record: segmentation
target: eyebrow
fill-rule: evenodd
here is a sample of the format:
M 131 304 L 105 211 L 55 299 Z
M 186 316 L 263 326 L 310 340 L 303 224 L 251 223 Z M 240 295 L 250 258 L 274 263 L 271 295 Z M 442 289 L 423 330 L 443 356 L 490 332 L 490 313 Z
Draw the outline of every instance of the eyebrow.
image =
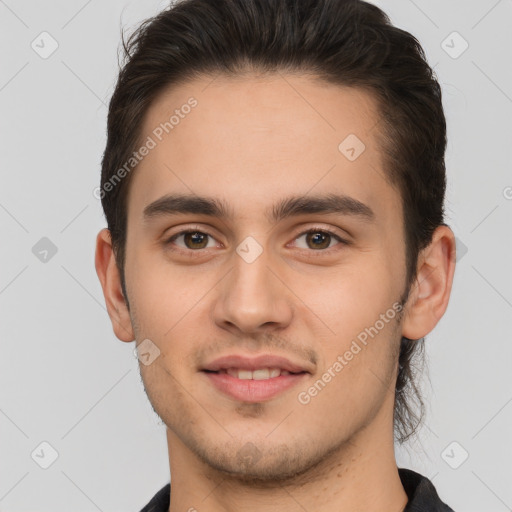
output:
M 305 196 L 292 196 L 281 200 L 264 213 L 269 223 L 275 223 L 287 218 L 304 214 L 328 214 L 332 213 L 357 217 L 367 221 L 375 220 L 375 214 L 369 206 L 349 196 L 336 194 L 326 194 L 328 195 Z M 163 216 L 185 214 L 199 214 L 229 220 L 235 218 L 234 212 L 224 201 L 214 198 L 194 195 L 168 194 L 156 200 L 145 207 L 143 213 L 144 222 Z

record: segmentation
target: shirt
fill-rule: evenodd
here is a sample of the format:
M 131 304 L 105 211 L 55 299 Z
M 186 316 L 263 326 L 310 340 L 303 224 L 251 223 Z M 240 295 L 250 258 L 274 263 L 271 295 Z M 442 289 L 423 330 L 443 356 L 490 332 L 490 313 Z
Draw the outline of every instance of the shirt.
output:
M 412 470 L 403 468 L 398 468 L 399 475 L 403 486 L 409 500 L 403 512 L 455 512 L 447 505 L 440 499 L 434 486 L 429 479 Z M 170 504 L 170 482 L 160 489 L 151 500 L 140 512 L 167 512 Z

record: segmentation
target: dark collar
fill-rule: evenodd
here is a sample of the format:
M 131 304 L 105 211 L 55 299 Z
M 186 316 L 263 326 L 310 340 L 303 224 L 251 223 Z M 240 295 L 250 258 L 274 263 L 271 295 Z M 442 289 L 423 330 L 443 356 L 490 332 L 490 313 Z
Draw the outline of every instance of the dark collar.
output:
M 407 505 L 403 512 L 455 512 L 451 508 L 441 501 L 434 486 L 430 480 L 420 474 L 409 469 L 402 468 L 398 468 L 399 475 L 403 486 L 409 500 Z M 157 493 L 145 507 L 139 512 L 167 512 L 170 504 L 170 482 L 161 488 Z
M 398 468 L 400 478 L 405 491 L 409 500 L 403 512 L 455 512 L 441 500 L 434 486 L 430 480 L 417 472 L 404 468 Z

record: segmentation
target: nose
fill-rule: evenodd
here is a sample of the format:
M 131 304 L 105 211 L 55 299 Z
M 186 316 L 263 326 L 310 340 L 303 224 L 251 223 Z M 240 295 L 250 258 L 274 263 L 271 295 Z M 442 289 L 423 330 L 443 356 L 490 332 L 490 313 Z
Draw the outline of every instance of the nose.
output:
M 214 308 L 214 315 L 215 323 L 220 327 L 231 331 L 236 334 L 245 333 L 255 333 L 259 331 L 278 330 L 286 328 L 291 322 L 293 315 L 292 295 L 286 286 L 284 276 L 279 275 L 280 273 L 275 264 L 271 266 L 265 250 L 257 259 L 251 262 L 246 261 L 236 253 L 233 256 L 233 267 L 226 277 L 221 281 L 216 302 Z

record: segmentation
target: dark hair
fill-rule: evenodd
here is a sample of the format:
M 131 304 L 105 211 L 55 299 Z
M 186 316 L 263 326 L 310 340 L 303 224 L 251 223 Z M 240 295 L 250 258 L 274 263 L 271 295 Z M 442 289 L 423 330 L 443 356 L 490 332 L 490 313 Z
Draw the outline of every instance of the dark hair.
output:
M 108 187 L 118 170 L 129 160 L 140 141 L 143 117 L 159 93 L 169 87 L 196 78 L 220 74 L 235 76 L 256 70 L 261 73 L 286 72 L 305 74 L 336 84 L 364 89 L 377 99 L 380 116 L 375 133 L 383 154 L 385 177 L 400 191 L 404 212 L 407 271 L 407 293 L 416 275 L 418 252 L 430 243 L 434 229 L 444 223 L 446 124 L 442 104 L 441 89 L 417 39 L 409 33 L 392 25 L 387 15 L 376 6 L 360 0 L 182 0 L 142 23 L 126 42 L 122 35 L 124 62 L 109 106 L 106 148 L 102 159 L 101 198 L 121 279 L 123 293 L 128 305 L 124 276 L 125 248 L 127 225 L 127 195 L 132 173 Z M 424 405 L 414 381 L 414 358 L 423 348 L 423 340 L 401 339 L 395 399 L 394 430 L 396 439 L 401 443 L 414 434 L 423 417 Z M 408 400 L 408 387 L 417 398 L 422 412 L 419 420 Z

